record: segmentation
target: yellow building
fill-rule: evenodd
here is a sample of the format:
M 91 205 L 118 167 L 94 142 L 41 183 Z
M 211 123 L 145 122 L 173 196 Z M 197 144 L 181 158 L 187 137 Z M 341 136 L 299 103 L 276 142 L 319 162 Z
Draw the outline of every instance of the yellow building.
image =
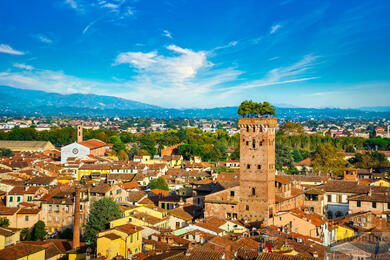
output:
M 129 223 L 130 223 L 136 226 L 143 226 L 164 228 L 168 228 L 169 222 L 168 212 L 165 210 L 153 205 L 146 205 L 142 206 L 123 208 L 124 217 L 110 222 L 110 227 L 112 228 Z
M 116 256 L 124 256 L 127 260 L 130 256 L 141 252 L 142 248 L 142 233 L 141 235 L 142 228 L 131 224 L 124 224 L 98 233 L 97 238 L 97 254 L 106 257 L 107 259 L 111 259 Z
M 77 172 L 77 177 L 79 181 L 83 176 L 90 176 L 92 173 L 107 174 L 111 173 L 111 169 L 110 165 L 96 164 L 84 164 L 79 168 Z
M 355 234 L 355 230 L 347 226 L 343 225 L 337 225 L 336 230 L 336 241 L 338 241 L 346 239 L 354 236 Z
M 390 181 L 388 179 L 382 178 L 380 179 L 379 179 L 371 183 L 370 182 L 370 186 L 377 186 L 386 187 L 390 187 Z
M 18 244 L 8 247 L 4 249 L 0 250 L 0 259 L 5 260 L 44 260 L 45 258 L 45 248 L 41 246 L 34 245 L 22 243 L 18 243 Z
M 11 229 L 3 227 L 0 227 L 0 250 L 11 245 L 13 245 L 17 244 L 20 240 L 20 230 Z

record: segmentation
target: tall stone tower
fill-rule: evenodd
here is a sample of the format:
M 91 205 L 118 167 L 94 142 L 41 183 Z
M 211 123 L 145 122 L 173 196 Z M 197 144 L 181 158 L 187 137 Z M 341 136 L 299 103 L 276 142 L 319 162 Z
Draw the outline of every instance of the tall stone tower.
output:
M 83 125 L 77 125 L 77 143 L 79 143 L 83 142 Z
M 272 215 L 275 201 L 275 135 L 277 123 L 277 118 L 240 118 L 238 124 L 240 131 L 240 197 L 239 210 L 240 218 L 250 222 L 263 221 L 267 222 L 270 215 Z

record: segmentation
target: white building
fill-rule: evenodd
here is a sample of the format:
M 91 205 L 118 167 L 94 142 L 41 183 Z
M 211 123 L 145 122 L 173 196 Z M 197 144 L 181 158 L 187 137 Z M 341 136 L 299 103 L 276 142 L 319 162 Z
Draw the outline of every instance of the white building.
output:
M 71 157 L 75 157 L 81 159 L 90 154 L 90 149 L 80 144 L 76 143 L 71 143 L 73 144 L 70 144 L 61 148 L 61 164 L 64 164 L 67 160 L 67 159 Z

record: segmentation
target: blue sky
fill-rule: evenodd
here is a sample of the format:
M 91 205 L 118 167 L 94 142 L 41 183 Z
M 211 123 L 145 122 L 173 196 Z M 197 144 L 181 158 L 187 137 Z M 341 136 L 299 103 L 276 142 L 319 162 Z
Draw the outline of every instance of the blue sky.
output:
M 306 1 L 290 0 L 275 1 L 245 0 L 152 0 L 35 0 L 1 0 L 0 5 L 0 85 L 62 93 L 89 93 L 116 96 L 161 106 L 179 108 L 229 106 L 236 105 L 245 99 L 266 100 L 276 104 L 287 104 L 302 107 L 353 107 L 390 105 L 390 1 L 310 0 Z

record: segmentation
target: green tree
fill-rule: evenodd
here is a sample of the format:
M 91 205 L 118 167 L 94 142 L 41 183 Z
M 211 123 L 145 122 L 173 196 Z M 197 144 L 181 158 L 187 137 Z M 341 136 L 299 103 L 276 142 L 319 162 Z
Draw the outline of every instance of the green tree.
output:
M 346 165 L 346 161 L 344 159 L 344 153 L 337 150 L 337 148 L 329 143 L 326 143 L 319 145 L 313 157 L 313 171 L 317 173 L 331 173 L 340 176 L 343 174 L 344 169 Z
M 232 160 L 240 160 L 240 150 L 241 149 L 237 148 L 232 152 L 234 153 L 231 153 L 230 158 Z
M 118 159 L 122 161 L 127 161 L 129 160 L 128 155 L 125 151 L 126 150 L 120 150 L 118 154 Z
M 22 228 L 21 235 L 21 239 L 25 241 L 28 241 L 32 240 L 31 237 L 31 233 L 30 233 L 28 228 L 24 228 L 23 230 Z
M 8 227 L 9 225 L 9 219 L 7 218 L 0 218 L 0 227 Z
M 116 153 L 119 153 L 119 151 L 127 149 L 125 145 L 117 135 L 115 135 L 110 137 L 110 143 L 114 144 L 113 145 L 112 150 L 116 151 Z
M 87 222 L 84 228 L 84 233 L 86 241 L 91 241 L 93 244 L 96 240 L 96 234 L 108 228 L 110 221 L 117 219 L 122 217 L 122 213 L 120 209 L 118 204 L 111 198 L 106 197 L 99 200 L 94 201 L 92 205 L 89 213 Z
M 148 186 L 151 189 L 159 189 L 169 191 L 169 187 L 164 178 L 160 177 L 159 177 L 156 179 L 151 180 Z
M 47 234 L 47 232 L 45 230 L 45 223 L 43 221 L 39 221 L 33 226 L 31 234 L 32 240 L 37 241 L 35 240 L 40 240 L 44 239 L 44 238 Z
M 293 153 L 294 162 L 299 162 L 303 160 L 304 159 L 300 151 L 298 150 L 294 150 Z
M 276 143 L 275 148 L 275 159 L 276 169 L 280 170 L 284 167 L 288 167 L 292 165 L 293 161 L 293 152 L 291 148 L 281 143 Z
M 5 148 L 1 148 L 0 151 L 0 157 L 8 157 L 8 158 L 15 155 L 14 154 L 10 149 Z
M 295 123 L 288 121 L 282 126 L 280 130 L 281 130 L 282 134 L 287 135 L 302 135 L 304 134 L 304 130 L 301 124 L 299 123 Z
M 63 239 L 72 239 L 73 237 L 73 230 L 71 228 L 67 228 L 63 230 L 63 231 L 56 235 L 56 238 Z

